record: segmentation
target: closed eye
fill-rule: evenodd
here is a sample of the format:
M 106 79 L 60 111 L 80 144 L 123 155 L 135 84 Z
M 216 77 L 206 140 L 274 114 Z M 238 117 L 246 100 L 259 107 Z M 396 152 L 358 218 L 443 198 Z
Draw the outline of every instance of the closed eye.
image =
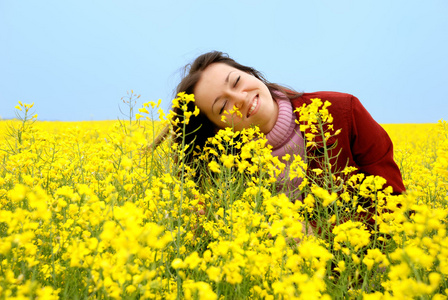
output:
M 222 107 L 219 112 L 219 114 L 223 114 L 222 113 L 224 110 L 227 103 L 227 100 L 225 100 Z
M 235 82 L 233 87 L 237 87 L 236 86 L 238 83 L 240 79 L 240 77 L 239 75 Z

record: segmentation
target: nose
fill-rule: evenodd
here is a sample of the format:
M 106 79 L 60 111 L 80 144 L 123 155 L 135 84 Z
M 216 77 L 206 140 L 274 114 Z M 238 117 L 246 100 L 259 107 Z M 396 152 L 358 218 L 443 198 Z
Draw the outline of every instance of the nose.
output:
M 242 92 L 240 92 L 234 96 L 234 104 L 239 110 L 243 106 L 246 100 L 246 93 Z

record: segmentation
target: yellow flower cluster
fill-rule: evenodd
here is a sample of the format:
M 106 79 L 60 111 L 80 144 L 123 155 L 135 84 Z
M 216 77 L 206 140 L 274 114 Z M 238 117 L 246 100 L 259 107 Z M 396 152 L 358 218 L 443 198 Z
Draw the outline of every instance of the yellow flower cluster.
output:
M 156 149 L 145 150 L 163 126 L 171 122 L 181 129 L 198 110 L 193 110 L 190 115 L 165 114 L 159 107 L 161 102 L 146 102 L 129 121 L 105 122 L 41 122 L 30 116 L 32 105 L 18 103 L 18 120 L 0 123 L 0 299 L 75 299 L 79 298 L 136 299 L 326 299 L 335 298 L 396 299 L 422 298 L 445 299 L 448 291 L 448 205 L 448 127 L 445 121 L 434 124 L 385 126 L 395 143 L 396 158 L 409 191 L 403 195 L 392 195 L 382 178 L 362 175 L 350 176 L 351 168 L 334 175 L 327 168 L 307 170 L 307 158 L 288 157 L 290 178 L 303 177 L 302 184 L 292 193 L 298 197 L 291 200 L 280 188 L 277 179 L 285 170 L 286 166 L 273 156 L 265 138 L 256 127 L 237 132 L 228 128 L 218 132 L 195 157 L 196 165 L 185 165 L 178 157 L 185 149 L 168 139 Z M 331 125 L 331 116 L 325 113 L 328 103 L 315 99 L 314 106 L 302 108 L 304 119 L 317 135 L 332 136 L 318 131 Z M 182 110 L 195 101 L 193 95 L 180 94 L 175 103 Z M 362 216 L 372 211 L 376 222 L 373 226 L 365 223 Z M 152 110 L 157 110 L 158 120 L 152 120 Z M 133 91 L 126 104 L 133 102 Z

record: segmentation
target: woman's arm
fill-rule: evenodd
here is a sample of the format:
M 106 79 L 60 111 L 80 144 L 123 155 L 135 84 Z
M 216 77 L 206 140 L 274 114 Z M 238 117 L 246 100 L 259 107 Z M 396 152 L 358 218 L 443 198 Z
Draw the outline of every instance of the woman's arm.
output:
M 394 193 L 403 193 L 405 189 L 402 179 L 401 173 L 393 158 L 393 145 L 391 140 L 387 133 L 372 117 L 356 97 L 352 96 L 351 122 L 351 149 L 354 161 L 358 164 L 360 171 L 368 175 L 377 175 L 387 179 L 387 184 L 393 188 Z

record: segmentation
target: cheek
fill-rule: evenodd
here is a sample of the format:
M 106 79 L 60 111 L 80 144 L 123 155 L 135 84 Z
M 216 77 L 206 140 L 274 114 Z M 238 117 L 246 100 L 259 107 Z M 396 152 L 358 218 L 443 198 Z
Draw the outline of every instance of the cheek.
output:
M 223 128 L 227 127 L 227 123 L 223 122 L 222 122 L 220 118 L 216 118 L 216 119 L 211 120 L 212 124 L 215 128 L 215 130 L 223 129 Z
M 218 129 L 223 129 L 229 127 L 233 127 L 235 130 L 240 131 L 245 126 L 244 122 L 241 117 L 240 117 L 236 114 L 224 114 L 221 116 L 225 116 L 225 120 L 223 122 L 221 119 L 216 122 L 213 122 Z

